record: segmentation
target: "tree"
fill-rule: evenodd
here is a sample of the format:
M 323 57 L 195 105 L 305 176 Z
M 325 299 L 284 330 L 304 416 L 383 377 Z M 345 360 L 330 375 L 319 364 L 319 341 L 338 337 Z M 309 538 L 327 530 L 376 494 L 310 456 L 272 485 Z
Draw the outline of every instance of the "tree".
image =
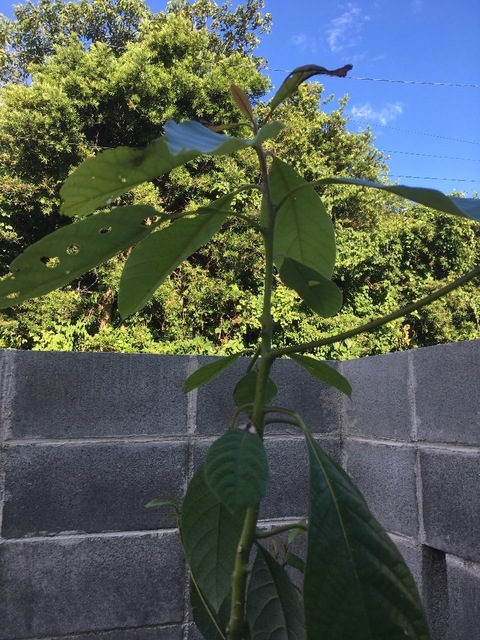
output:
M 70 39 L 81 41 L 85 47 L 92 43 L 99 42 L 105 43 L 118 55 L 125 51 L 127 44 L 135 39 L 142 21 L 151 17 L 151 13 L 143 0 L 82 0 L 78 2 L 59 0 L 39 0 L 35 3 L 30 0 L 24 4 L 14 5 L 14 20 L 9 20 L 2 15 L 2 61 L 0 78 L 4 83 L 13 82 L 24 82 L 29 77 L 31 64 L 43 64 L 49 56 L 53 55 L 56 46 L 66 44 Z
M 29 82 L 9 81 L 0 92 L 0 275 L 6 274 L 11 260 L 27 246 L 66 221 L 59 213 L 58 189 L 73 167 L 102 149 L 120 145 L 145 146 L 160 135 L 165 120 L 195 119 L 220 124 L 237 120 L 229 95 L 230 82 L 243 87 L 260 113 L 268 82 L 259 72 L 262 62 L 253 56 L 255 41 L 268 28 L 270 17 L 261 13 L 262 1 L 252 0 L 232 11 L 207 0 L 170 2 L 166 12 L 143 16 L 142 3 L 80 2 L 75 10 L 96 16 L 97 42 L 86 40 L 86 22 L 73 20 L 71 3 L 57 2 L 20 5 L 20 19 L 11 22 L 17 33 L 30 33 L 29 39 L 12 51 L 18 56 L 28 56 L 28 43 L 45 34 L 44 53 L 23 67 Z M 64 303 L 59 292 L 48 302 L 29 302 L 2 313 L 1 347 L 136 350 L 172 353 L 228 353 L 255 343 L 260 328 L 249 312 L 260 308 L 261 259 L 258 240 L 243 219 L 225 223 L 214 244 L 200 250 L 165 282 L 140 314 L 122 323 L 117 311 L 115 292 L 124 255 L 82 278 L 66 289 Z M 335 277 L 345 292 L 345 304 L 339 322 L 346 329 L 368 316 L 386 313 L 397 299 L 406 303 L 424 286 L 410 268 L 411 279 L 405 278 L 409 258 L 399 247 L 412 240 L 408 225 L 419 212 L 378 192 L 326 185 L 316 188 L 330 211 L 337 231 L 339 256 Z M 346 97 L 335 108 L 319 83 L 304 84 L 277 112 L 288 125 L 271 147 L 310 181 L 334 174 L 380 181 L 388 171 L 369 131 L 354 135 L 347 130 Z M 257 179 L 251 157 L 198 159 L 122 198 L 125 203 L 143 202 L 173 213 L 229 192 L 233 184 Z M 344 358 L 478 336 L 476 291 L 459 305 L 438 307 L 438 313 L 402 320 L 371 337 L 322 348 L 323 356 Z M 328 335 L 332 327 L 330 319 L 319 319 L 304 306 L 298 307 L 295 294 L 277 282 L 274 291 L 275 338 L 281 346 Z M 418 236 L 418 254 L 432 256 L 425 263 L 442 260 L 443 242 L 428 240 L 427 236 L 442 231 L 429 213 L 421 213 L 427 232 Z M 456 222 L 450 224 L 452 251 L 460 257 L 463 240 L 467 235 L 473 251 L 478 245 L 478 231 Z M 122 7 L 128 17 L 119 21 L 117 37 L 125 46 L 111 46 L 111 14 Z M 255 211 L 261 205 L 257 194 L 237 195 L 236 203 Z M 458 260 L 450 275 L 459 274 L 469 261 Z M 385 246 L 399 248 L 385 259 Z

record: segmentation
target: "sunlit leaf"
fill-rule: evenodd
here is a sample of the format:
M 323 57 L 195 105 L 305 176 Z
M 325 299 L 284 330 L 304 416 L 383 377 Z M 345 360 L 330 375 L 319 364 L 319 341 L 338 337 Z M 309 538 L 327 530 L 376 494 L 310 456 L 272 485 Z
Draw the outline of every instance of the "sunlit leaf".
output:
M 357 640 L 428 640 L 429 634 L 419 595 L 413 579 L 399 552 L 386 533 L 372 515 L 360 493 L 344 471 L 327 456 L 309 434 L 307 435 L 310 464 L 310 490 L 309 527 L 304 586 L 304 597 L 307 637 L 311 640 L 324 637 L 330 640 L 344 640 L 351 637 Z
M 29 247 L 10 264 L 11 273 L 0 281 L 0 309 L 18 304 L 27 299 L 42 295 L 64 285 L 140 241 L 151 233 L 152 227 L 144 224 L 145 220 L 156 215 L 156 211 L 152 207 L 143 205 L 116 208 L 109 212 L 92 215 L 85 219 L 58 229 Z
M 243 377 L 239 381 L 236 386 L 233 395 L 234 402 L 237 406 L 241 406 L 254 403 L 257 381 L 258 372 L 254 370 L 249 372 Z M 269 376 L 266 383 L 265 402 L 267 405 L 275 398 L 278 393 L 278 389 L 274 381 Z
M 350 397 L 352 392 L 351 386 L 347 379 L 334 369 L 324 362 L 311 357 L 306 356 L 299 354 L 290 354 L 290 358 L 307 370 L 311 375 L 325 383 L 336 388 Z
M 244 510 L 239 510 L 234 513 L 225 507 L 206 484 L 203 465 L 196 473 L 189 484 L 182 508 L 180 527 L 181 540 L 189 568 L 197 584 L 209 605 L 218 613 L 231 588 L 231 579 L 238 545 L 243 527 Z
M 201 367 L 192 373 L 186 380 L 182 388 L 183 392 L 187 393 L 198 387 L 208 383 L 215 379 L 219 375 L 241 357 L 242 352 L 228 356 L 222 357 L 208 364 Z
M 252 123 L 254 119 L 253 115 L 253 111 L 248 97 L 242 89 L 233 83 L 230 87 L 231 94 L 237 106 L 243 115 L 245 115 Z
M 221 155 L 229 154 L 250 147 L 261 144 L 268 139 L 275 138 L 285 126 L 279 122 L 273 122 L 262 127 L 254 138 L 246 139 L 227 136 L 213 131 L 198 122 L 190 121 L 179 123 L 170 120 L 164 125 L 165 139 L 172 154 L 184 154 L 193 152 L 198 154 Z
M 277 213 L 274 238 L 274 258 L 277 269 L 281 268 L 284 258 L 290 258 L 318 272 L 326 278 L 331 279 L 335 261 L 335 236 L 332 222 L 321 199 L 312 187 L 290 166 L 275 157 L 272 164 L 270 175 L 270 180 L 273 199 L 275 203 L 279 203 L 291 190 L 300 185 L 305 185 L 285 201 Z
M 281 264 L 280 273 L 280 277 L 283 283 L 296 291 L 305 303 L 314 311 L 322 317 L 330 317 L 336 314 L 340 309 L 342 305 L 342 293 L 335 283 L 314 270 L 293 259 L 285 258 Z
M 264 495 L 268 479 L 268 462 L 262 440 L 256 435 L 242 430 L 234 429 L 228 431 L 213 443 L 209 450 L 205 460 L 205 477 L 208 485 L 222 503 L 232 510 L 252 506 L 258 503 Z
M 303 82 L 312 77 L 318 75 L 326 75 L 340 77 L 345 77 L 348 72 L 353 68 L 352 65 L 348 64 L 336 70 L 329 70 L 322 66 L 310 64 L 295 68 L 287 77 L 269 103 L 269 117 L 275 108 L 291 96 Z
M 232 197 L 226 196 L 207 206 L 197 210 L 194 218 L 183 218 L 153 233 L 133 249 L 124 267 L 120 281 L 119 290 L 118 305 L 121 316 L 125 318 L 141 309 L 166 278 L 187 258 L 203 245 L 208 242 L 219 229 L 226 218 Z
M 437 190 L 428 188 L 416 187 L 412 187 L 401 185 L 389 186 L 361 179 L 347 178 L 337 177 L 339 178 L 327 178 L 316 181 L 316 184 L 320 183 L 325 184 L 349 184 L 373 188 L 385 191 L 402 197 L 439 211 L 480 221 L 480 198 L 464 198 L 453 196 L 448 196 Z
M 184 153 L 175 155 L 171 153 L 165 139 L 161 138 L 145 148 L 141 149 L 125 147 L 120 147 L 104 151 L 95 156 L 84 161 L 67 179 L 60 190 L 60 194 L 62 199 L 61 212 L 69 216 L 82 216 L 105 206 L 110 202 L 143 182 L 152 180 L 157 177 L 164 174 L 198 156 L 196 152 Z
M 267 551 L 259 546 L 253 567 L 247 595 L 247 620 L 250 628 L 251 640 L 305 640 L 305 634 L 302 607 L 298 593 L 285 571 Z

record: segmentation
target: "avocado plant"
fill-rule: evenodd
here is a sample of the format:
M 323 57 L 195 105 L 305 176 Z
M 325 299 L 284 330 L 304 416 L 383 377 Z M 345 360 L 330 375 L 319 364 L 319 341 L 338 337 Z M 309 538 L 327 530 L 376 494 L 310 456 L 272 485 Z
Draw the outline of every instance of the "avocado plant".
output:
M 287 356 L 317 379 L 350 396 L 350 383 L 330 365 L 310 355 L 316 348 L 369 331 L 432 302 L 480 274 L 480 265 L 438 290 L 385 317 L 320 340 L 279 348 L 274 345 L 271 307 L 274 282 L 279 280 L 321 317 L 333 317 L 342 307 L 342 293 L 332 279 L 335 263 L 334 226 L 315 187 L 327 184 L 347 184 L 383 190 L 450 214 L 480 220 L 480 200 L 446 196 L 435 190 L 383 184 L 342 177 L 327 177 L 310 183 L 268 149 L 269 141 L 279 135 L 284 125 L 273 119 L 277 107 L 292 96 L 300 84 L 316 74 L 344 77 L 352 65 L 333 70 L 311 64 L 292 71 L 265 108 L 255 111 L 243 89 L 232 85 L 231 92 L 240 114 L 238 122 L 215 127 L 192 121 L 164 123 L 164 135 L 145 148 L 116 147 L 86 160 L 68 178 L 61 188 L 62 212 L 76 220 L 34 243 L 12 262 L 10 273 L 0 281 L 0 308 L 11 306 L 66 284 L 119 253 L 128 252 L 119 284 L 118 308 L 123 319 L 141 309 L 171 272 L 216 234 L 230 215 L 242 218 L 263 240 L 264 280 L 261 328 L 256 349 L 219 358 L 200 368 L 186 379 L 183 389 L 186 393 L 213 380 L 244 355 L 247 366 L 233 393 L 237 409 L 189 483 L 182 505 L 176 506 L 166 500 L 153 500 L 148 506 L 173 506 L 190 575 L 194 621 L 205 640 L 428 640 L 429 631 L 416 585 L 400 554 L 347 474 L 323 451 L 297 413 L 272 404 L 277 390 L 270 373 L 275 359 Z M 258 156 L 258 181 L 239 185 L 234 191 L 194 210 L 167 213 L 146 205 L 111 206 L 122 195 L 144 182 L 150 181 L 202 155 L 227 155 L 244 151 Z M 269 480 L 269 462 L 264 446 L 264 434 L 283 421 L 303 432 L 309 460 L 308 512 L 305 519 L 269 529 L 259 521 L 259 508 Z M 290 538 L 305 536 L 305 558 L 288 552 L 281 561 L 265 542 L 282 533 Z M 256 191 L 262 196 L 259 211 L 238 211 L 238 194 Z M 299 580 L 293 582 L 286 563 L 297 569 Z M 243 129 L 249 133 L 245 138 L 224 133 Z

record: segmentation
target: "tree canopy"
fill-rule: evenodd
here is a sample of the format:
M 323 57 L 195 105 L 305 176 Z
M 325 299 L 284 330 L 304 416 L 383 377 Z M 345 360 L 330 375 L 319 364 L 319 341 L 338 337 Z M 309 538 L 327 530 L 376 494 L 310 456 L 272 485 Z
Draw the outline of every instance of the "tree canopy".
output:
M 41 0 L 16 6 L 14 19 L 0 22 L 2 85 L 0 101 L 0 275 L 6 274 L 11 260 L 28 245 L 69 220 L 59 214 L 59 188 L 72 169 L 89 156 L 118 145 L 143 147 L 160 136 L 165 121 L 191 119 L 222 125 L 238 120 L 229 90 L 232 83 L 243 88 L 260 113 L 270 83 L 261 72 L 262 60 L 254 55 L 256 42 L 269 28 L 271 17 L 262 12 L 263 0 L 250 0 L 235 9 L 206 0 L 172 0 L 164 11 L 153 15 L 141 0 L 82 0 L 75 2 Z M 163 353 L 227 353 L 255 343 L 259 329 L 250 312 L 260 309 L 259 290 L 263 265 L 256 248 L 257 238 L 241 219 L 225 224 L 214 243 L 200 250 L 161 286 L 144 310 L 122 323 L 116 308 L 116 291 L 123 255 L 61 290 L 0 313 L 0 348 L 139 351 Z M 276 282 L 274 299 L 277 344 L 316 339 L 384 313 L 425 293 L 434 281 L 441 283 L 472 267 L 479 243 L 478 232 L 470 223 L 436 214 L 420 206 L 401 204 L 385 194 L 347 186 L 325 186 L 320 189 L 335 225 L 339 253 L 335 280 L 344 291 L 344 308 L 336 318 L 321 320 L 303 306 L 299 312 L 294 292 Z M 278 118 L 288 125 L 270 147 L 309 180 L 334 175 L 380 180 L 386 173 L 386 159 L 376 150 L 371 132 L 351 133 L 347 130 L 347 96 L 336 102 L 319 83 L 309 83 L 278 110 Z M 323 349 L 323 356 L 346 358 L 479 336 L 480 297 L 472 283 L 447 299 L 369 335 Z M 152 204 L 157 210 L 173 213 L 223 195 L 242 182 L 256 182 L 254 157 L 244 152 L 232 158 L 203 157 L 122 197 L 122 202 Z M 260 204 L 256 195 L 238 194 L 236 203 L 256 212 Z

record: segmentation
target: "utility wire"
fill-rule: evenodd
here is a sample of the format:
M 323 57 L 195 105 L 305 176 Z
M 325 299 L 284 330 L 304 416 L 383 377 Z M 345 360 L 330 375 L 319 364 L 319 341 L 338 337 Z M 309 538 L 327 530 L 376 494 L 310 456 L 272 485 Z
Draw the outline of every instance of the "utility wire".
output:
M 476 141 L 458 139 L 430 133 L 394 127 L 380 123 L 374 123 L 364 120 L 348 117 L 348 122 L 353 122 L 368 125 L 374 127 L 380 127 L 390 129 L 396 131 L 417 135 L 422 135 L 447 140 L 451 142 L 456 142 L 468 144 L 480 145 L 480 142 Z
M 441 86 L 455 88 L 473 88 L 480 89 L 480 84 L 472 84 L 452 83 L 429 81 L 420 81 L 410 80 L 392 79 L 378 78 L 360 77 L 348 75 L 344 78 L 348 80 L 361 81 L 381 82 L 388 83 L 395 83 L 411 85 Z M 292 71 L 276 68 L 265 67 L 264 70 L 272 72 L 279 72 L 287 74 L 293 73 Z
M 469 162 L 480 162 L 480 158 L 473 159 L 471 158 L 462 158 L 446 156 L 421 153 L 411 152 L 406 151 L 384 150 L 379 149 L 382 153 L 389 154 L 399 154 L 415 156 L 424 157 L 443 159 L 458 161 Z

